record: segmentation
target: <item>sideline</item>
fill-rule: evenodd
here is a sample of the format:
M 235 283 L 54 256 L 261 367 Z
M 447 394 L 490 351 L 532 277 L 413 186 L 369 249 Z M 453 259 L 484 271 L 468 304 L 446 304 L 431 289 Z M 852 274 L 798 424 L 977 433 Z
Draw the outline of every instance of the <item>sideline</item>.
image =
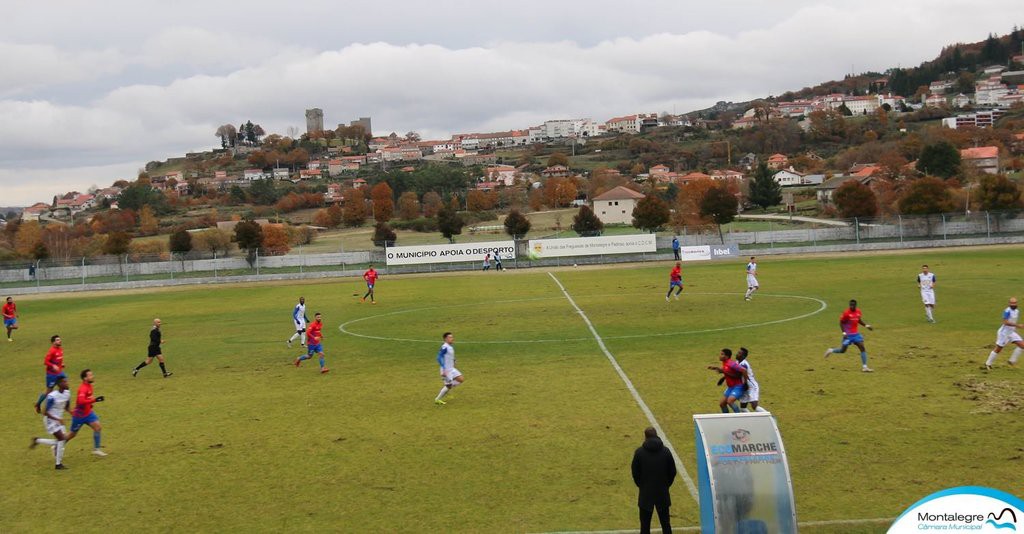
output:
M 656 429 L 664 444 L 671 452 L 677 468 L 688 490 L 695 502 L 699 502 L 697 490 L 692 479 L 681 462 L 679 457 L 664 431 L 660 426 L 655 417 L 615 358 L 610 352 L 588 317 L 572 298 L 557 277 L 552 272 L 547 273 L 557 285 L 569 302 L 575 309 L 589 329 L 597 343 L 616 371 L 649 421 L 652 427 Z
M 870 518 L 866 519 L 828 520 L 798 522 L 798 527 L 813 527 L 837 525 L 852 525 L 865 524 L 892 523 L 897 518 Z M 544 534 L 638 534 L 640 531 L 636 529 L 623 529 L 619 530 L 583 531 L 558 531 L 543 533 Z M 691 532 L 701 532 L 701 526 L 677 527 L 673 526 L 672 531 Z M 661 532 L 660 528 L 656 530 L 652 528 L 652 531 Z

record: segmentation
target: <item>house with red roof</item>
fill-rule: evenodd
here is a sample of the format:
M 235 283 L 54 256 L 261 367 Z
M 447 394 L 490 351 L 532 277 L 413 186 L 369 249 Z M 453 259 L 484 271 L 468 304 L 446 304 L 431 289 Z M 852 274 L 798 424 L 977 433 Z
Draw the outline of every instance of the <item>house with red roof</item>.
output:
M 991 146 L 968 148 L 960 151 L 962 162 L 990 174 L 997 174 L 999 171 L 999 147 Z
M 781 170 L 789 165 L 788 158 L 785 154 L 776 153 L 769 157 L 766 163 L 767 167 L 771 170 Z

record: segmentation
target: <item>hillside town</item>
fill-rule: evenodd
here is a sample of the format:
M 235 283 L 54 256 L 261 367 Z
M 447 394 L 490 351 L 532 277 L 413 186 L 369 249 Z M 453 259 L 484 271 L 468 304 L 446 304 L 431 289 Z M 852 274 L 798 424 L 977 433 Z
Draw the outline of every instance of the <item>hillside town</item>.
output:
M 390 216 L 380 216 L 377 203 L 412 194 L 402 219 L 434 218 L 439 199 L 469 213 L 589 207 L 606 224 L 631 224 L 633 209 L 595 209 L 610 194 L 625 205 L 654 194 L 670 206 L 672 226 L 702 225 L 698 199 L 686 198 L 720 185 L 736 198 L 736 211 L 780 206 L 789 214 L 799 209 L 820 217 L 884 214 L 894 212 L 902 180 L 932 176 L 959 181 L 947 183 L 951 195 L 970 206 L 969 187 L 984 175 L 1000 176 L 1014 185 L 1020 177 L 1024 147 L 1024 55 L 1013 55 L 1003 64 L 980 65 L 975 71 L 946 72 L 906 97 L 893 92 L 898 69 L 887 75 L 860 75 L 847 92 L 835 92 L 835 84 L 741 104 L 721 102 L 706 110 L 682 114 L 639 112 L 598 121 L 590 118 L 555 118 L 503 131 L 456 133 L 445 139 L 424 140 L 416 133 L 376 135 L 371 116 L 327 126 L 322 108 L 305 110 L 305 133 L 294 138 L 268 133 L 251 121 L 217 128 L 220 148 L 148 163 L 137 177 L 126 177 L 87 191 L 71 191 L 3 215 L 22 223 L 95 224 L 96 215 L 125 209 L 135 226 L 144 206 L 162 220 L 139 235 L 186 229 L 192 232 L 220 221 L 186 215 L 202 207 L 222 210 L 221 217 L 269 217 L 322 230 L 362 224 L 368 216 L 386 225 Z M 850 181 L 875 192 L 877 207 L 857 213 L 836 204 L 835 193 Z M 922 160 L 926 148 L 942 143 L 957 164 L 941 170 Z M 759 178 L 775 184 L 767 204 L 759 199 L 751 184 Z M 128 195 L 125 191 L 142 185 L 153 195 Z M 343 222 L 331 206 L 355 213 Z M 314 214 L 292 219 L 287 213 L 307 209 Z M 383 183 L 391 192 L 385 200 L 375 191 Z M 358 211 L 347 205 L 352 201 L 364 204 Z M 175 210 L 186 217 L 165 217 Z

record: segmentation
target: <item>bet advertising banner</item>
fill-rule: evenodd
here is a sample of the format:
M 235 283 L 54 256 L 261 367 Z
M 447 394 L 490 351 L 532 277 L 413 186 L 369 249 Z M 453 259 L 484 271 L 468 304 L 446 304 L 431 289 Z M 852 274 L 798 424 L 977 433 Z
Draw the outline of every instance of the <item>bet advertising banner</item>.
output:
M 770 413 L 743 413 L 694 415 L 701 528 L 703 534 L 726 533 L 792 533 L 797 531 L 796 511 L 786 453 L 775 421 Z
M 645 253 L 656 252 L 656 236 L 652 234 L 635 234 L 637 235 L 584 237 L 572 238 L 531 240 L 528 243 L 530 259 L 538 259 L 572 256 L 587 256 L 607 254 Z
M 995 489 L 983 487 L 956 487 L 932 494 L 912 505 L 898 517 L 888 531 L 889 534 L 901 534 L 937 531 L 968 531 L 992 533 L 1003 532 L 1009 534 L 1024 531 L 1024 500 Z
M 387 265 L 403 265 L 437 263 L 467 262 L 476 261 L 482 263 L 486 255 L 498 253 L 502 260 L 515 259 L 515 241 L 510 241 L 486 242 L 459 244 L 387 247 L 385 251 Z
M 682 261 L 702 261 L 714 259 L 720 259 L 736 257 L 740 254 L 737 244 L 731 244 L 729 245 L 722 245 L 684 246 L 680 247 L 680 256 Z

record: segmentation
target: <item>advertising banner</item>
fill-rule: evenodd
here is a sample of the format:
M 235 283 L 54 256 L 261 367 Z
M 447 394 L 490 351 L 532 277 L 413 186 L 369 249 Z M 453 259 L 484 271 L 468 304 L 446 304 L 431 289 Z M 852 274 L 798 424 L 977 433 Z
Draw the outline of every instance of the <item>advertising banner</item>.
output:
M 682 261 L 699 261 L 737 257 L 739 254 L 738 246 L 734 244 L 728 245 L 681 246 L 680 250 L 680 256 Z
M 795 507 L 786 454 L 774 417 L 767 413 L 732 413 L 728 414 L 694 415 L 698 474 L 698 487 L 702 533 L 771 532 L 787 533 L 796 532 L 797 526 Z
M 482 262 L 487 254 L 499 254 L 502 260 L 515 258 L 515 241 L 510 241 L 485 242 L 458 244 L 387 247 L 386 252 L 386 265 L 402 265 L 438 263 L 469 262 L 473 261 Z
M 917 533 L 924 531 L 939 531 L 1020 532 L 1024 527 L 1024 500 L 1010 494 L 989 487 L 956 487 L 934 493 L 914 504 L 900 515 L 888 531 L 889 534 Z
M 554 239 L 530 240 L 528 244 L 531 259 L 539 259 L 572 256 L 587 256 L 607 254 L 648 253 L 656 251 L 656 238 L 654 234 L 638 234 L 634 235 L 585 237 Z

